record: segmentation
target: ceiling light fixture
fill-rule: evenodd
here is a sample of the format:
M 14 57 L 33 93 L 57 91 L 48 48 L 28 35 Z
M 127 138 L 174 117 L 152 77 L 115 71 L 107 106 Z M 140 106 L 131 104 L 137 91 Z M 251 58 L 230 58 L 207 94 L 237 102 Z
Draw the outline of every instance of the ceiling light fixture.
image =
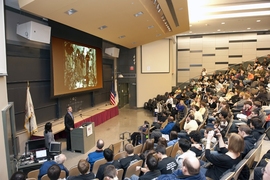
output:
M 143 15 L 143 12 L 141 11 L 133 15 L 136 17 L 140 17 L 139 16 Z
M 151 29 L 155 27 L 152 25 L 147 27 L 149 28 L 147 29 Z
M 104 26 L 101 26 L 97 29 L 102 30 L 108 27 L 106 25 L 102 25 Z
M 261 22 L 261 20 L 257 20 L 256 22 Z
M 224 22 L 220 23 L 223 25 L 226 23 Z
M 78 11 L 74 9 L 70 9 L 64 13 L 67 13 L 65 14 L 71 15 L 77 12 Z
M 121 39 L 127 37 L 124 35 L 120 36 L 117 38 Z

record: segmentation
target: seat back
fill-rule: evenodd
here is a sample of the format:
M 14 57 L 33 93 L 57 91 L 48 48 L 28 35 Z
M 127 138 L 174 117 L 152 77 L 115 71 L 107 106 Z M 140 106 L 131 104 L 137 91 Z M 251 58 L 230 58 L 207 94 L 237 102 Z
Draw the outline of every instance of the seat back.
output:
M 177 141 L 173 146 L 170 156 L 171 157 L 175 158 L 173 157 L 175 157 L 178 150 L 179 150 L 179 146 Z
M 168 119 L 166 119 L 164 123 L 163 122 L 160 128 L 163 129 L 168 123 Z
M 239 175 L 240 175 L 241 172 L 244 167 L 248 161 L 247 159 L 244 159 L 242 160 L 237 164 L 235 168 L 236 170 L 233 176 L 234 177 L 232 178 L 237 180 Z
M 227 127 L 227 132 L 226 130 L 225 137 L 229 138 L 228 137 L 228 135 L 233 122 L 233 119 L 231 119 Z
M 173 145 L 166 147 L 166 155 L 169 156 L 170 156 L 173 148 Z
M 118 172 L 117 176 L 119 180 L 122 180 L 123 175 L 124 171 L 123 169 L 119 169 L 117 170 Z
M 120 142 L 117 142 L 113 144 L 112 143 L 109 147 L 112 151 L 113 149 L 114 154 L 116 154 L 120 152 L 122 143 L 124 142 L 122 141 L 118 141 Z
M 25 180 L 37 180 L 37 178 L 28 178 Z
M 42 180 L 50 180 L 50 178 L 46 175 L 48 174 L 46 174 L 42 176 L 41 179 Z
M 78 169 L 77 165 L 74 166 L 69 169 L 69 176 L 78 176 L 80 173 Z
M 94 162 L 92 170 L 92 172 L 96 175 L 100 165 L 105 164 L 107 161 L 106 162 L 105 158 L 101 158 L 103 159 L 100 159 Z
M 257 147 L 256 149 L 252 149 L 245 157 L 244 159 L 247 159 L 247 163 L 246 163 L 249 169 L 251 169 L 253 166 L 256 155 L 256 154 L 258 151 Z
M 236 172 L 230 172 L 226 173 L 226 174 L 222 176 L 220 180 L 231 180 L 233 177 L 235 173 Z
M 179 126 L 180 130 L 183 130 L 185 121 L 185 118 L 184 118 L 179 122 Z
M 63 170 L 61 170 L 60 177 L 62 179 L 66 178 L 66 172 Z
M 127 155 L 126 151 L 123 151 L 118 153 L 114 156 L 114 160 L 118 160 L 126 157 Z
M 141 144 L 140 144 L 134 147 L 134 154 L 140 154 L 142 150 L 143 145 Z
M 27 177 L 30 178 L 36 178 L 37 179 L 38 178 L 39 170 L 40 169 L 35 169 L 37 170 L 33 170 L 29 172 L 28 171 Z
M 140 160 L 130 165 L 129 166 L 126 171 L 125 177 L 128 177 L 129 178 L 134 174 L 138 176 L 139 176 L 140 172 L 140 170 L 137 171 L 136 168 L 136 166 L 140 166 L 141 167 L 143 163 L 143 160 Z

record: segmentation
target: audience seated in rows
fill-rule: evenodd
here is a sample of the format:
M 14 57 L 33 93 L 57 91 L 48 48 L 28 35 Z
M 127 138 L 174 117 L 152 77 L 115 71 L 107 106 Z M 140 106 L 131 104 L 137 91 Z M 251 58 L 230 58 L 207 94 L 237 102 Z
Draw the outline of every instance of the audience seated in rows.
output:
M 50 180 L 66 180 L 66 178 L 60 178 L 61 170 L 59 166 L 60 165 L 54 164 L 51 166 L 50 166 L 47 172 L 47 175 Z

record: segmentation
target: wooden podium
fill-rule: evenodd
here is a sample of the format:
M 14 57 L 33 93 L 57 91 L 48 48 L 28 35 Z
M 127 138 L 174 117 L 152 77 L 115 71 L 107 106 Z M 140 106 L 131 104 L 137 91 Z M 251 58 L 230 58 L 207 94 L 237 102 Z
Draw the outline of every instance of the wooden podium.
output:
M 84 154 L 85 153 L 95 146 L 95 126 L 94 122 L 92 122 L 82 127 L 76 128 L 71 131 L 71 151 L 79 152 Z

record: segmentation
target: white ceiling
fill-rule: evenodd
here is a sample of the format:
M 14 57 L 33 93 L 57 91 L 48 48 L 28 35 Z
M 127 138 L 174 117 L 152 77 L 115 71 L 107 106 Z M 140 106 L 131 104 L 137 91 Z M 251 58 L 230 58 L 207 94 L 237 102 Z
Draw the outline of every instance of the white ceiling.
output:
M 270 11 L 269 0 L 188 0 L 188 4 L 186 0 L 157 0 L 167 20 L 171 27 L 172 31 L 168 31 L 161 18 L 162 14 L 157 12 L 156 4 L 154 6 L 154 0 L 5 0 L 6 5 L 19 9 L 19 3 L 22 11 L 26 11 L 36 15 L 42 17 L 56 21 L 97 36 L 109 41 L 126 47 L 131 48 L 157 40 L 176 35 L 221 33 L 234 32 L 265 31 L 269 31 L 270 27 Z M 167 3 L 168 1 L 172 3 L 179 26 L 176 25 L 171 11 Z M 64 13 L 66 11 L 72 8 L 78 10 L 78 12 L 70 16 Z M 233 14 L 232 18 L 225 18 L 213 19 L 213 16 L 227 15 L 228 14 Z M 252 8 L 247 8 L 245 10 L 243 6 L 239 9 L 235 10 L 233 9 L 240 5 L 252 5 Z M 254 12 L 259 13 L 263 11 L 268 12 L 268 16 L 257 15 L 253 15 Z M 237 17 L 240 13 L 247 13 L 252 17 Z M 255 9 L 255 4 L 263 4 L 263 8 Z M 140 11 L 144 14 L 136 18 L 134 14 Z M 97 28 L 104 25 L 109 27 L 101 31 Z M 211 15 L 210 19 L 202 19 Z M 221 10 L 225 7 L 230 7 L 223 11 Z M 153 24 L 153 28 L 147 29 Z M 123 38 L 118 38 L 121 36 L 126 36 Z M 199 19 L 194 21 L 194 18 Z

